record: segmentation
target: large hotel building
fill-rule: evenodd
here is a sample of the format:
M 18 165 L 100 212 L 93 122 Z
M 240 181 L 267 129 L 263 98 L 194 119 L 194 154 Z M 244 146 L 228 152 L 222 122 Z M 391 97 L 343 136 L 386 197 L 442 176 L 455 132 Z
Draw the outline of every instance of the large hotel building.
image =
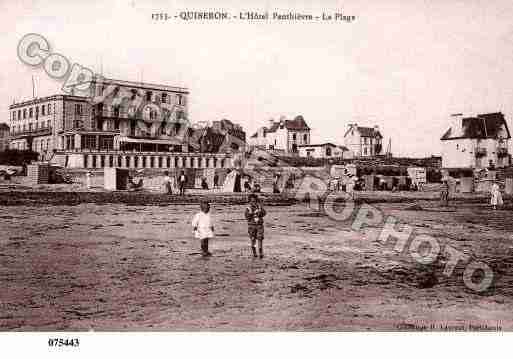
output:
M 213 153 L 203 152 L 197 147 L 199 131 L 187 126 L 189 90 L 185 88 L 136 82 L 122 81 L 95 77 L 89 84 L 88 89 L 79 96 L 73 95 L 55 95 L 13 104 L 9 107 L 10 113 L 10 148 L 19 149 L 30 149 L 40 154 L 40 159 L 55 162 L 65 167 L 82 168 L 120 167 L 133 168 L 212 168 L 229 167 L 230 151 Z M 230 129 L 242 142 L 246 139 L 242 128 L 225 120 L 231 125 Z M 224 121 L 220 127 L 226 127 Z M 220 122 L 214 124 L 219 128 Z M 231 149 L 238 148 L 232 145 Z

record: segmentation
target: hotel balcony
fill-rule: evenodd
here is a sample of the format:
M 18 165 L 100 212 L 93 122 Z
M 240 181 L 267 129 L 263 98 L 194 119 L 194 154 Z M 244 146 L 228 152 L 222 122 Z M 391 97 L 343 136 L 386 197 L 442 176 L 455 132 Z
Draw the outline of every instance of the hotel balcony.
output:
M 20 131 L 16 131 L 11 134 L 11 139 L 17 139 L 31 137 L 45 136 L 52 135 L 52 127 L 48 127 L 44 128 L 40 128 L 31 130 Z

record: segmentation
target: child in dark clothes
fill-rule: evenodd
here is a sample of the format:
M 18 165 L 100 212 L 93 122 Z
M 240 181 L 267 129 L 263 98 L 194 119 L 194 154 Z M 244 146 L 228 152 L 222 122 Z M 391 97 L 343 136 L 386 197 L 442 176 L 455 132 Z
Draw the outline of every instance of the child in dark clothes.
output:
M 252 252 L 254 257 L 257 257 L 257 253 L 255 245 L 258 241 L 259 258 L 263 258 L 263 247 L 264 231 L 263 218 L 266 214 L 265 210 L 261 204 L 257 195 L 252 193 L 249 197 L 249 204 L 245 211 L 245 216 L 248 222 L 248 232 L 250 239 Z

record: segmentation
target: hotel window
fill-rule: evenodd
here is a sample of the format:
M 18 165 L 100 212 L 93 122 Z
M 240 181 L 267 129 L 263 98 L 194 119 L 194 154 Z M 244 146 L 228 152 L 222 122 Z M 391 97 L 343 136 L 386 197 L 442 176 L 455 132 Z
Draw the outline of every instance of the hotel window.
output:
M 50 128 L 50 120 L 48 120 L 47 123 L 47 128 Z
M 15 121 L 16 119 L 16 113 L 14 110 L 12 113 L 12 121 Z
M 146 94 L 146 101 L 147 101 L 151 102 L 152 94 L 152 92 L 151 91 L 147 91 Z
M 293 133 L 292 138 L 293 141 L 296 141 L 297 139 L 297 134 L 295 133 Z
M 117 131 L 120 127 L 120 123 L 119 119 L 116 119 L 114 122 L 114 127 Z
M 83 136 L 84 144 L 84 148 L 87 149 L 95 149 L 96 147 L 96 136 L 92 135 L 85 135 Z M 93 158 L 95 157 L 94 155 Z
M 18 114 L 17 117 L 19 121 L 21 118 L 21 110 L 18 110 Z
M 78 115 L 82 115 L 82 105 L 80 104 L 75 104 L 75 114 Z
M 32 118 L 33 116 L 33 110 L 32 106 L 29 110 L 29 118 Z
M 35 108 L 36 118 L 38 116 L 39 112 L 39 106 L 36 106 Z
M 32 123 L 29 123 L 28 127 L 29 131 L 32 131 Z
M 45 105 L 42 105 L 41 109 L 41 113 L 44 117 L 45 113 Z
M 23 119 L 26 119 L 27 113 L 26 109 L 23 109 Z
M 48 114 L 51 114 L 51 104 L 48 104 L 47 111 Z
M 306 134 L 304 134 L 303 139 L 304 143 L 306 144 L 308 141 L 308 135 Z
M 185 100 L 183 95 L 182 94 L 178 94 L 177 96 L 178 104 L 182 106 L 185 104 Z
M 163 103 L 167 103 L 168 100 L 167 93 L 162 93 L 161 102 Z
M 113 106 L 113 111 L 114 117 L 119 117 L 120 113 L 120 111 L 119 106 Z

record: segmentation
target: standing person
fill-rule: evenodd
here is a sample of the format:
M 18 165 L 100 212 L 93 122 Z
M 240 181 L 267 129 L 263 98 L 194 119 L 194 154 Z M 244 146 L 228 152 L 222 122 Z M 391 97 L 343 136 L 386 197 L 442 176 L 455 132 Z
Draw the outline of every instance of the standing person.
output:
M 206 177 L 202 176 L 201 179 L 201 188 L 205 190 L 209 190 L 208 185 Z
M 440 195 L 441 205 L 444 206 L 448 206 L 449 198 L 449 185 L 447 179 L 445 179 L 444 181 L 443 179 L 442 186 Z
M 214 235 L 214 227 L 212 219 L 210 213 L 210 206 L 208 202 L 202 202 L 200 205 L 200 212 L 195 214 L 192 220 L 193 233 L 195 238 L 200 240 L 201 244 L 202 256 L 204 257 L 208 257 L 212 255 L 209 251 L 209 241 Z
M 494 182 L 491 187 L 491 197 L 490 202 L 494 210 L 496 210 L 498 205 L 499 206 L 503 206 L 503 202 L 501 193 L 500 188 L 497 182 Z
M 85 175 L 86 181 L 86 188 L 89 190 L 91 187 L 91 172 L 89 171 L 87 171 Z
M 182 170 L 180 174 L 178 179 L 178 183 L 179 187 L 180 195 L 184 195 L 185 193 L 185 186 L 187 182 L 187 178 L 184 171 Z
M 280 193 L 279 187 L 278 185 L 280 177 L 279 173 L 274 176 L 273 185 L 273 193 L 278 194 Z
M 243 188 L 244 186 L 244 192 L 251 192 L 251 188 L 250 179 L 249 177 L 245 177 L 244 179 L 244 183 Z
M 250 238 L 253 257 L 257 258 L 257 253 L 255 245 L 258 241 L 259 258 L 264 258 L 263 251 L 264 227 L 263 221 L 263 217 L 267 214 L 265 210 L 261 204 L 257 195 L 255 194 L 250 194 L 248 198 L 249 200 L 249 204 L 245 211 L 245 216 L 247 220 L 248 224 L 248 233 Z
M 172 194 L 172 180 L 170 176 L 169 175 L 169 171 L 165 171 L 164 174 L 164 184 L 166 191 L 167 194 Z
M 355 179 L 353 176 L 349 175 L 349 178 L 346 184 L 346 191 L 353 199 L 354 195 Z
M 213 185 L 214 189 L 218 189 L 219 187 L 219 177 L 217 173 L 215 173 L 213 179 Z

